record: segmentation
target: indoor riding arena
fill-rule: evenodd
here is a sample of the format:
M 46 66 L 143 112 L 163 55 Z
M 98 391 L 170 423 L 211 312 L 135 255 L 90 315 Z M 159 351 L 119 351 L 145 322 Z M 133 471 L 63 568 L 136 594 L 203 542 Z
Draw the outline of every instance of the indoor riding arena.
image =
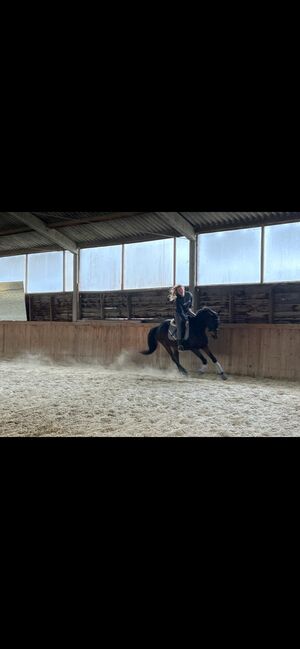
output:
M 265 437 L 300 436 L 300 212 L 0 212 L 0 437 L 114 437 Z M 180 284 L 192 293 L 194 314 L 213 313 L 219 324 L 216 334 L 208 327 L 204 330 L 214 362 L 202 348 L 203 361 L 189 350 L 179 352 L 179 361 L 188 374 L 181 373 L 163 345 L 155 341 L 153 352 L 145 356 L 164 322 L 174 319 L 176 305 L 169 300 L 169 289 Z

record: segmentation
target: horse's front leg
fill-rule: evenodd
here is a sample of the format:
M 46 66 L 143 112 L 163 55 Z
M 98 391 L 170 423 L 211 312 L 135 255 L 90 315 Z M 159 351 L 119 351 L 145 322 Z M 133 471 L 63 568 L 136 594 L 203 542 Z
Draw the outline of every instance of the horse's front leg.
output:
M 193 353 L 202 361 L 203 365 L 199 370 L 197 370 L 199 373 L 204 374 L 206 371 L 208 367 L 208 362 L 205 357 L 201 354 L 200 350 L 192 349 L 191 348 L 192 353 Z
M 212 361 L 216 367 L 217 371 L 217 373 L 223 380 L 227 380 L 228 378 L 224 371 L 223 367 L 221 365 L 217 359 L 213 354 L 209 348 L 208 346 L 204 347 L 203 346 L 203 351 L 207 354 Z

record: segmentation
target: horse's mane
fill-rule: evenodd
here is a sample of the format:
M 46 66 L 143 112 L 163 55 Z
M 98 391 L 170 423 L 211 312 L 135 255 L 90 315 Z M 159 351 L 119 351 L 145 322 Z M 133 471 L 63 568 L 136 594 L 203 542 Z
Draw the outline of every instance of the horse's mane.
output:
M 196 316 L 200 315 L 201 314 L 208 313 L 212 315 L 217 315 L 217 313 L 209 307 L 208 306 L 204 306 L 199 310 L 197 311 Z

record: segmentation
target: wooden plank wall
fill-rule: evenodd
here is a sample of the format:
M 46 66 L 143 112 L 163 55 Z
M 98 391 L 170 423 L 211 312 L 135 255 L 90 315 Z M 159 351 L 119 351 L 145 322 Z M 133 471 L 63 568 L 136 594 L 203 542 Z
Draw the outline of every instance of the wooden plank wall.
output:
M 29 321 L 67 321 L 72 322 L 72 307 L 73 293 L 54 293 L 52 294 L 30 294 L 26 295 L 27 316 Z
M 136 352 L 147 348 L 147 336 L 152 325 L 135 322 L 84 322 L 74 323 L 52 322 L 34 322 L 28 323 L 16 322 L 0 323 L 0 358 L 12 358 L 29 354 L 37 354 L 57 360 L 70 359 L 108 364 L 114 362 L 123 351 L 134 352 L 134 362 L 138 365 L 160 368 L 172 367 L 172 363 L 164 349 L 159 346 L 159 350 L 149 357 L 144 357 Z M 211 348 L 229 374 L 271 378 L 300 380 L 300 325 L 248 324 L 238 325 L 222 325 L 219 339 L 211 342 Z M 182 355 L 182 363 L 189 369 L 196 369 L 200 362 L 189 352 Z
M 286 283 L 282 284 L 234 286 L 197 287 L 195 309 L 207 305 L 220 312 L 221 323 L 286 324 L 300 323 L 300 283 Z M 160 321 L 173 316 L 174 306 L 168 302 L 168 289 L 147 290 L 141 291 L 121 291 L 102 293 L 80 293 L 80 320 L 127 319 L 153 319 Z M 72 293 L 34 294 L 26 296 L 28 321 L 72 321 Z
M 199 306 L 207 305 L 219 311 L 222 323 L 271 323 L 289 324 L 300 323 L 300 283 L 284 283 L 282 284 L 272 284 L 223 287 L 197 287 L 198 299 Z

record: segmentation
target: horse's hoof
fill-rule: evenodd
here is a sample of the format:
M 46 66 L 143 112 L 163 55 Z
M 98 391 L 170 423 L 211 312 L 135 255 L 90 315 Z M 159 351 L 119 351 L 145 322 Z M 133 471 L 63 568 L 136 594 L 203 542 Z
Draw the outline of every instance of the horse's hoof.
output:
M 207 369 L 207 367 L 205 366 L 203 367 L 202 367 L 196 371 L 200 374 L 203 375 L 206 373 Z
M 220 376 L 222 380 L 226 381 L 227 379 L 228 381 L 228 376 L 224 373 L 223 372 Z

